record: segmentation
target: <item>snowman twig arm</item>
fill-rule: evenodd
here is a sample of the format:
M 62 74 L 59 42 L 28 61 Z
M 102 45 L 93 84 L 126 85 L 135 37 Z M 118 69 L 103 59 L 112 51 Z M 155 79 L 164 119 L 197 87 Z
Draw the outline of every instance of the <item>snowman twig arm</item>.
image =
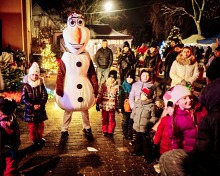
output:
M 64 81 L 66 70 L 64 62 L 63 63 L 62 59 L 59 65 L 57 77 L 56 84 L 56 94 L 62 97 L 63 97 L 64 87 Z

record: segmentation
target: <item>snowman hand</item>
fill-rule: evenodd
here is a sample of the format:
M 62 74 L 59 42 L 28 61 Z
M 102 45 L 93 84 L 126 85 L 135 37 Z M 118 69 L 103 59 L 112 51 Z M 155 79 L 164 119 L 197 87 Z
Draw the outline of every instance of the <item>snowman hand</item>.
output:
M 59 96 L 63 97 L 63 91 L 61 90 L 56 90 L 56 94 Z

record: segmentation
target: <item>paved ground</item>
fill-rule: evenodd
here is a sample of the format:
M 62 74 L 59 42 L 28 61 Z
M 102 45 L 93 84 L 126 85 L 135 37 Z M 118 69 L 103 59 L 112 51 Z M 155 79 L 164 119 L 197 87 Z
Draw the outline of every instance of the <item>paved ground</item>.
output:
M 101 116 L 100 112 L 96 112 L 95 107 L 91 107 L 90 111 L 91 124 L 95 141 L 90 141 L 85 138 L 82 131 L 81 116 L 79 112 L 74 113 L 69 131 L 70 136 L 66 143 L 60 143 L 61 126 L 63 111 L 57 107 L 53 99 L 49 99 L 46 108 L 48 114 L 49 120 L 45 121 L 45 136 L 46 142 L 45 146 L 38 150 L 34 149 L 30 140 L 27 128 L 27 124 L 18 119 L 20 123 L 21 135 L 21 144 L 20 148 L 21 158 L 19 165 L 19 169 L 20 173 L 26 176 L 73 176 L 77 175 L 86 176 L 141 176 L 145 175 L 150 176 L 158 175 L 154 172 L 153 164 L 149 165 L 145 164 L 143 156 L 131 156 L 129 151 L 132 151 L 132 146 L 130 146 L 128 140 L 123 139 L 120 123 L 121 121 L 121 114 L 116 114 L 116 121 L 117 123 L 115 133 L 113 138 L 103 137 L 101 131 Z M 47 87 L 54 90 L 56 76 L 54 74 L 49 78 L 45 78 L 45 82 Z M 204 80 L 196 83 L 197 90 L 200 90 L 204 85 Z M 98 151 L 90 151 L 89 149 L 96 150 Z
M 30 140 L 27 128 L 27 124 L 18 119 L 20 123 L 21 133 L 21 141 L 22 143 L 20 147 L 21 159 L 19 165 L 19 169 L 20 173 L 26 176 L 44 176 L 42 175 L 51 176 L 78 176 L 76 175 L 87 176 L 141 176 L 145 175 L 152 176 L 157 175 L 153 168 L 153 164 L 149 165 L 145 164 L 143 156 L 131 156 L 129 151 L 132 151 L 132 146 L 130 146 L 128 140 L 123 139 L 120 123 L 121 121 L 121 115 L 117 113 L 116 118 L 117 123 L 115 133 L 113 138 L 103 137 L 101 131 L 101 113 L 96 111 L 94 106 L 90 110 L 91 124 L 95 141 L 90 141 L 85 138 L 82 131 L 82 126 L 80 113 L 77 112 L 73 114 L 73 119 L 69 131 L 70 136 L 66 143 L 60 143 L 60 134 L 63 111 L 56 106 L 54 99 L 49 99 L 46 107 L 49 119 L 50 120 L 45 121 L 45 136 L 46 142 L 45 146 L 38 150 L 34 149 Z M 49 88 L 54 89 L 56 76 L 52 76 L 49 78 L 45 78 L 46 86 Z M 98 151 L 90 151 L 89 149 L 96 150 Z

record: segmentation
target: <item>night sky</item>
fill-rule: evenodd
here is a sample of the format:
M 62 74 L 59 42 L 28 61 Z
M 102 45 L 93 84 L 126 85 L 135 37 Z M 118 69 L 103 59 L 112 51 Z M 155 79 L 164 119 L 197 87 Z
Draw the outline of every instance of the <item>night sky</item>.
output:
M 60 7 L 61 6 L 60 1 L 61 0 L 32 0 L 32 4 L 35 5 L 33 4 L 38 3 L 44 10 L 48 10 L 52 8 L 56 8 L 56 9 Z
M 128 9 L 124 11 L 129 19 L 129 24 L 132 24 L 132 28 L 137 28 L 144 27 L 145 23 L 146 25 L 146 20 L 148 20 L 147 16 L 151 10 L 151 9 L 146 6 L 146 5 L 152 2 L 151 0 L 112 0 L 114 2 L 115 6 L 115 7 L 112 8 L 115 10 L 126 9 Z M 61 3 L 59 3 L 63 0 L 32 0 L 32 4 L 37 3 L 45 10 L 48 10 L 54 8 L 60 11 Z M 203 33 L 204 36 L 211 36 L 217 34 L 219 31 L 219 26 L 217 22 L 213 23 L 212 22 L 210 23 L 205 23 L 206 27 L 205 28 L 203 24 L 201 24 L 201 27 L 204 28 Z M 144 6 L 146 7 L 140 8 L 136 8 L 137 7 L 142 7 L 140 6 Z M 187 33 L 193 31 L 184 31 Z M 220 19 L 218 15 L 217 19 Z M 116 4 L 121 4 L 117 6 Z M 102 1 L 100 2 L 104 2 L 106 1 Z M 135 8 L 137 9 L 131 9 L 134 8 Z M 220 0 L 215 0 L 218 1 Z M 104 10 L 99 10 L 102 11 Z
M 126 15 L 129 16 L 129 19 L 131 23 L 135 26 L 138 26 L 143 24 L 143 18 L 140 18 L 140 16 L 143 16 L 143 8 L 132 9 L 132 8 L 137 7 L 141 7 L 141 4 L 143 4 L 143 0 L 112 0 L 114 4 L 113 10 L 128 9 L 126 10 L 125 11 Z M 44 10 L 48 10 L 54 8 L 58 10 L 58 12 L 61 6 L 60 0 L 32 0 L 32 4 L 38 3 Z M 122 3 L 119 5 L 120 1 Z M 145 0 L 144 3 L 145 4 L 146 4 Z M 113 12 L 112 14 L 114 14 Z

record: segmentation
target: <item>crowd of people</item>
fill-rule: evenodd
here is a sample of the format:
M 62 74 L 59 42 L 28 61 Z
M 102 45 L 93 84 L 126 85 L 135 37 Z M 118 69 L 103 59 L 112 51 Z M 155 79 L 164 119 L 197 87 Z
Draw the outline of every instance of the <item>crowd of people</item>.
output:
M 143 155 L 146 163 L 157 162 L 161 175 L 171 175 L 176 172 L 182 173 L 179 175 L 210 175 L 216 175 L 217 171 L 220 167 L 220 145 L 218 141 L 220 134 L 220 122 L 219 118 L 220 108 L 220 73 L 217 72 L 220 67 L 220 46 L 216 47 L 212 56 L 207 59 L 206 71 L 207 79 L 207 84 L 198 97 L 194 95 L 194 83 L 198 79 L 199 73 L 198 62 L 190 47 L 179 44 L 172 45 L 166 55 L 164 64 L 163 64 L 157 43 L 152 42 L 148 49 L 144 44 L 136 50 L 139 54 L 143 55 L 144 60 L 141 66 L 136 58 L 137 54 L 131 48 L 129 43 L 125 42 L 123 48 L 117 51 L 117 69 L 112 69 L 113 59 L 114 55 L 108 45 L 107 40 L 102 40 L 102 47 L 97 52 L 94 60 L 97 66 L 98 87 L 96 102 L 96 110 L 101 112 L 102 125 L 101 130 L 104 137 L 114 137 L 115 127 L 116 127 L 115 112 L 121 113 L 122 117 L 121 123 L 122 133 L 125 140 L 129 140 L 133 148 L 131 155 L 135 156 Z M 45 141 L 43 137 L 44 129 L 44 121 L 48 119 L 45 106 L 48 99 L 48 96 L 43 79 L 40 76 L 40 69 L 37 63 L 33 63 L 23 81 L 22 95 L 21 99 L 25 106 L 24 122 L 27 122 L 31 141 L 33 141 L 34 146 L 38 148 L 44 145 Z M 0 169 L 0 175 L 17 175 L 18 157 L 18 150 L 20 143 L 20 137 L 19 126 L 14 115 L 16 107 L 16 101 L 0 97 Z M 158 91 L 155 84 L 157 77 L 161 72 L 164 67 L 164 84 L 161 96 L 158 96 Z M 66 140 L 68 137 L 68 131 L 62 131 L 61 140 Z M 170 166 L 170 162 L 175 163 L 176 167 Z M 92 135 L 91 126 L 88 134 Z M 87 123 L 85 119 L 83 123 Z M 189 164 L 196 162 L 196 164 Z
M 182 171 L 182 175 L 197 175 L 204 171 L 203 175 L 214 174 L 216 170 L 220 168 L 220 159 L 217 138 L 220 134 L 218 127 L 218 122 L 217 117 L 219 106 L 218 97 L 215 102 L 214 94 L 210 95 L 215 82 L 216 88 L 220 79 L 220 75 L 217 71 L 220 65 L 219 55 L 220 51 L 220 46 L 217 46 L 212 54 L 210 52 L 205 67 L 207 76 L 206 79 L 206 88 L 198 95 L 194 90 L 195 82 L 199 77 L 199 69 L 198 56 L 193 53 L 192 47 L 179 43 L 170 46 L 165 58 L 164 64 L 159 53 L 159 48 L 154 41 L 147 49 L 143 45 L 136 50 L 134 55 L 126 42 L 121 52 L 122 53 L 117 55 L 120 82 L 117 86 L 117 94 L 114 94 L 114 111 L 122 112 L 122 131 L 124 139 L 128 140 L 133 147 L 132 156 L 143 155 L 147 164 L 154 162 L 159 162 L 155 166 L 156 171 L 161 173 L 161 175 L 171 175 L 176 172 Z M 164 85 L 161 90 L 162 94 L 159 96 L 155 81 L 164 68 Z M 111 85 L 106 89 L 105 100 L 111 102 Z M 138 63 L 140 57 L 133 57 L 139 54 L 144 57 L 143 64 Z M 177 169 L 175 170 L 168 162 L 177 162 Z M 194 168 L 188 163 L 198 161 Z M 158 101 L 162 99 L 162 106 L 158 106 Z M 98 101 L 97 107 L 102 106 L 102 102 Z M 103 88 L 99 90 L 99 94 L 103 94 Z M 220 94 L 219 90 L 215 89 L 216 95 Z M 109 116 L 109 126 L 113 119 Z M 102 131 L 104 136 L 108 136 L 106 131 Z M 112 131 L 110 131 L 109 136 L 113 137 Z M 186 167 L 180 164 L 186 162 Z M 201 167 L 202 171 L 195 171 Z M 113 80 L 117 83 L 117 78 Z M 207 57 L 208 53 L 203 55 Z M 128 52 L 129 50 L 129 54 L 124 54 Z

